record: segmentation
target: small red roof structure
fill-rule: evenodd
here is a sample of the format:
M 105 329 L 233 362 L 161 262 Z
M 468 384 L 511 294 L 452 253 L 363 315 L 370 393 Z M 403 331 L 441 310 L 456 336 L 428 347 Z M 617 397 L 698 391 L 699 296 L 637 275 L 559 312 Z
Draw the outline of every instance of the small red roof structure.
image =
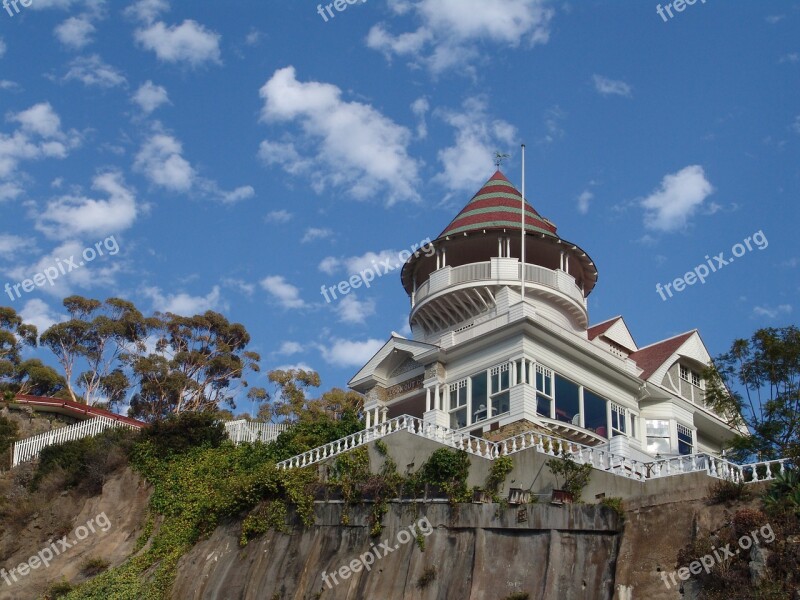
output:
M 45 412 L 52 412 L 72 417 L 81 420 L 86 420 L 97 417 L 103 417 L 121 422 L 137 428 L 146 427 L 146 423 L 105 410 L 68 400 L 57 398 L 35 396 L 20 394 L 15 396 L 11 404 L 19 406 L 29 406 L 35 410 Z
M 475 195 L 438 237 L 441 238 L 446 236 L 478 231 L 503 229 L 520 230 L 522 195 L 499 169 Z M 555 225 L 540 215 L 526 200 L 526 231 L 557 237 Z

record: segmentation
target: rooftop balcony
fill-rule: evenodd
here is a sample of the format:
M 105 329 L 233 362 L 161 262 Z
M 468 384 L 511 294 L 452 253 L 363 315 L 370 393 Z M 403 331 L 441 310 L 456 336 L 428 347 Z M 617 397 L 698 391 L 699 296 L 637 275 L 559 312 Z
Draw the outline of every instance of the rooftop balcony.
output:
M 430 276 L 412 295 L 411 322 L 422 325 L 428 332 L 441 331 L 483 313 L 494 306 L 494 293 L 500 288 L 506 286 L 521 290 L 521 266 L 517 258 L 493 258 L 489 261 L 474 263 L 456 267 L 446 266 L 433 272 Z M 578 322 L 585 326 L 587 319 L 587 303 L 583 292 L 571 275 L 560 269 L 552 270 L 535 264 L 525 264 L 526 297 L 547 299 L 567 312 Z

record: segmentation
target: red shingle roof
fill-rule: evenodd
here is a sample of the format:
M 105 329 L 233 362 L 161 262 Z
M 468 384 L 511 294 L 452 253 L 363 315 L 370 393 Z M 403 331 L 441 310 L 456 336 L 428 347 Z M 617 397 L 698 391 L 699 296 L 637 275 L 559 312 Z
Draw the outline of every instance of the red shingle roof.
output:
M 438 237 L 476 231 L 504 229 L 520 229 L 522 195 L 499 169 Z M 557 237 L 555 224 L 543 218 L 526 200 L 525 205 L 526 231 Z
M 669 339 L 661 341 L 641 349 L 631 354 L 629 358 L 633 359 L 643 371 L 639 376 L 642 380 L 646 380 L 674 353 L 697 331 L 694 330 Z
M 620 316 L 618 316 L 605 321 L 588 328 L 587 330 L 588 340 L 594 340 L 598 336 L 603 334 L 610 328 L 618 321 L 623 318 Z

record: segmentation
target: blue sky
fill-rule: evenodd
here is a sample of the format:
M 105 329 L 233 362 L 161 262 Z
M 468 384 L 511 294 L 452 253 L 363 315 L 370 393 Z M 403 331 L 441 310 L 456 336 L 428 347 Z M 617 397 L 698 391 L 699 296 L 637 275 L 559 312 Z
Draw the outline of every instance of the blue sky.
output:
M 324 388 L 343 385 L 394 331 L 407 333 L 408 302 L 395 271 L 335 302 L 326 303 L 319 290 L 440 232 L 492 173 L 494 150 L 511 154 L 503 170 L 519 186 L 521 142 L 527 144 L 527 199 L 555 224 L 561 236 L 582 246 L 598 264 L 600 281 L 588 300 L 592 324 L 622 313 L 640 346 L 698 327 L 713 356 L 760 327 L 794 323 L 800 263 L 796 224 L 800 218 L 800 2 L 699 0 L 664 22 L 653 1 L 633 0 L 562 2 L 535 0 L 369 0 L 323 18 L 312 1 L 270 2 L 31 0 L 31 6 L 0 11 L 0 283 L 12 286 L 100 242 L 105 254 L 29 292 L 1 299 L 41 329 L 65 317 L 60 302 L 68 294 L 132 299 L 141 309 L 191 313 L 214 309 L 247 326 L 265 370 L 300 365 L 320 371 Z M 759 231 L 765 241 L 699 283 L 663 300 L 655 290 L 697 267 Z

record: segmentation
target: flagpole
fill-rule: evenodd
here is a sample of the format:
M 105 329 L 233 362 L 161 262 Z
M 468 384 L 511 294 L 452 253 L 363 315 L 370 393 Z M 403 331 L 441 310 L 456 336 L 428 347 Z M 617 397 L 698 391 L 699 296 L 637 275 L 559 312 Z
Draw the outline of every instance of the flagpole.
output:
M 525 221 L 525 144 L 521 144 L 522 154 L 522 166 L 521 219 L 521 297 L 523 303 L 525 300 Z

